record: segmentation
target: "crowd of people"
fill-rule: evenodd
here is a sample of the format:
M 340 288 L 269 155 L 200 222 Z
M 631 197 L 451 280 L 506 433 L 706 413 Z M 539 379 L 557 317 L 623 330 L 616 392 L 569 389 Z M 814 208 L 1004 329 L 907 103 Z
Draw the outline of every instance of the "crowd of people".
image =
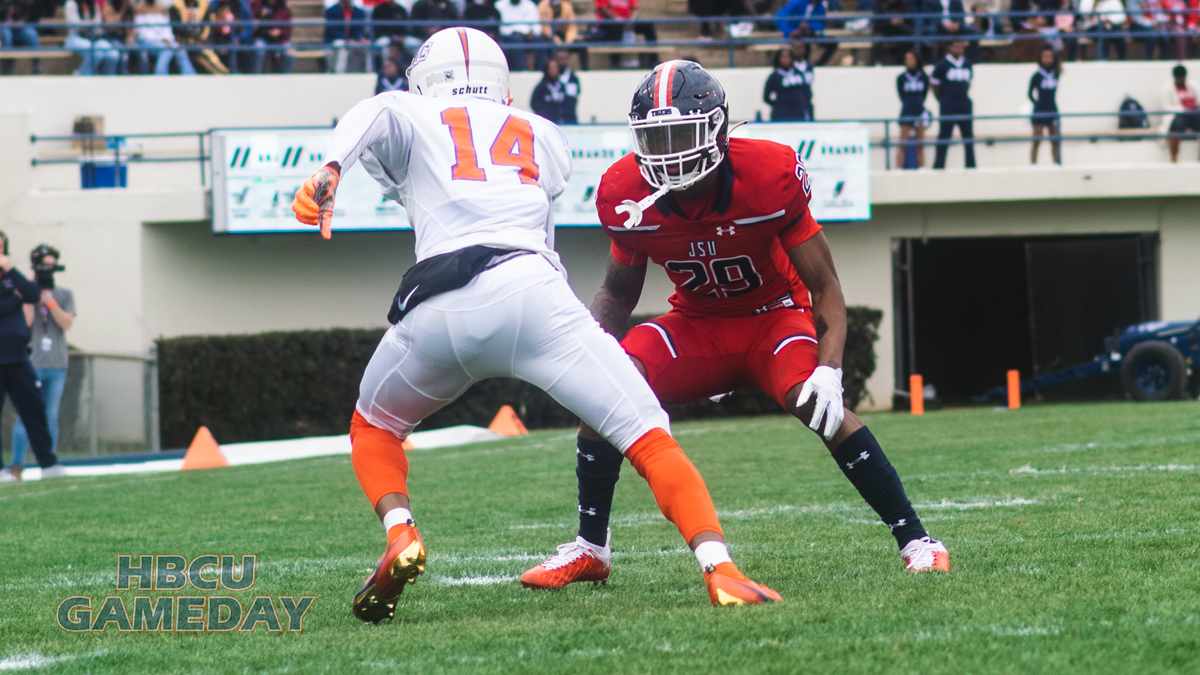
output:
M 925 133 L 934 120 L 925 103 L 931 93 L 939 104 L 938 131 L 933 169 L 944 169 L 955 130 L 960 134 L 966 169 L 975 168 L 973 103 L 969 94 L 974 75 L 974 62 L 966 55 L 967 41 L 957 40 L 950 43 L 944 56 L 927 72 L 922 48 L 909 48 L 901 57 L 905 69 L 897 76 L 896 87 L 900 108 L 896 166 L 900 168 L 921 168 L 925 166 Z M 763 100 L 771 107 L 771 122 L 807 122 L 815 120 L 812 85 L 815 75 L 808 61 L 811 48 L 801 40 L 775 54 L 774 67 L 764 86 Z M 1030 117 L 1032 132 L 1030 162 L 1037 165 L 1042 136 L 1049 140 L 1053 163 L 1061 164 L 1061 119 L 1057 102 L 1057 91 L 1063 70 L 1060 54 L 1051 43 L 1044 43 L 1038 51 L 1036 67 L 1029 81 L 1026 95 L 1032 107 Z M 1179 64 L 1173 68 L 1171 81 L 1163 84 L 1161 110 L 1174 114 L 1164 115 L 1160 133 L 1166 136 L 1172 162 L 1177 162 L 1181 141 L 1187 136 L 1200 134 L 1200 90 L 1188 76 L 1186 66 Z
M 916 50 L 927 63 L 954 38 L 967 43 L 965 55 L 975 64 L 981 61 L 981 40 L 1015 37 L 1011 47 L 1013 61 L 1034 61 L 1041 42 L 1052 44 L 1065 62 L 1079 58 L 1081 44 L 1090 44 L 1095 59 L 1136 57 L 1181 59 L 1200 54 L 1200 0 L 857 0 L 858 19 L 830 16 L 842 9 L 841 0 L 787 0 L 772 18 L 779 37 L 809 41 L 820 51 L 809 62 L 815 66 L 830 64 L 839 47 L 836 35 L 872 33 L 871 62 L 901 64 L 909 50 Z M 0 0 L 0 49 L 39 49 L 46 31 L 66 30 L 65 48 L 81 55 L 78 75 L 130 73 L 161 74 L 292 72 L 298 54 L 292 44 L 293 12 L 283 0 Z M 331 4 L 324 10 L 324 69 L 330 72 L 383 71 L 386 59 L 399 58 L 403 67 L 428 37 L 442 28 L 470 22 L 503 45 L 511 71 L 542 70 L 558 49 L 576 55 L 583 70 L 589 68 L 588 43 L 656 43 L 656 24 L 639 14 L 638 0 L 593 0 L 595 15 L 582 24 L 554 23 L 580 20 L 570 0 L 325 0 Z M 688 8 L 699 20 L 697 41 L 713 40 L 720 16 L 745 17 L 758 14 L 765 5 L 738 0 L 689 0 Z M 652 51 L 642 56 L 609 52 L 610 67 L 652 65 Z M 757 23 L 739 20 L 726 25 L 730 37 L 750 37 Z M 39 23 L 42 18 L 58 15 L 60 2 L 63 23 L 53 28 Z M 14 60 L 0 58 L 0 73 L 12 73 Z M 40 73 L 41 59 L 31 58 L 32 73 Z M 774 37 L 761 31 L 753 37 Z

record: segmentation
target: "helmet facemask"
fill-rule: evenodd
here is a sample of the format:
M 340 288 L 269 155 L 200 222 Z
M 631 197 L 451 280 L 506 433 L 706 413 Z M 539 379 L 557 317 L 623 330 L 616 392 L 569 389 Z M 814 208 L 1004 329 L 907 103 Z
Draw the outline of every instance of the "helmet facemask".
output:
M 727 118 L 723 107 L 719 106 L 707 112 L 684 115 L 675 107 L 652 109 L 646 119 L 630 119 L 634 148 L 640 171 L 650 185 L 660 189 L 681 190 L 690 186 L 714 170 L 723 159 L 726 141 Z

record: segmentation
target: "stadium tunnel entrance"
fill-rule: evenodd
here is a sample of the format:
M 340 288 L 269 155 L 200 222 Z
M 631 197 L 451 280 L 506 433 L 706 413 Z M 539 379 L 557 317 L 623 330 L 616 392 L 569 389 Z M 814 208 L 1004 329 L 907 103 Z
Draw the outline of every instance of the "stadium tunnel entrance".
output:
M 938 398 L 948 403 L 963 403 L 991 387 L 1004 384 L 1006 370 L 1019 369 L 1022 380 L 1089 360 L 1101 351 L 1103 339 L 1126 325 L 1159 319 L 1158 288 L 1158 234 L 1104 236 L 902 239 L 893 241 L 893 279 L 896 391 L 907 391 L 909 374 L 917 373 L 936 388 Z M 1120 388 L 1114 375 L 1105 382 L 1094 379 L 1057 385 L 1038 394 L 1053 401 L 1120 397 Z M 907 408 L 907 399 L 896 398 L 896 406 Z

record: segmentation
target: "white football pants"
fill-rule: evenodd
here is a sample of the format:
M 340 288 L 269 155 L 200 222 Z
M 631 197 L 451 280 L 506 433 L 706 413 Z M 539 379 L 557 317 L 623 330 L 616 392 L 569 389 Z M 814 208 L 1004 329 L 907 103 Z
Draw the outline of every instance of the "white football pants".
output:
M 623 452 L 654 427 L 669 431 L 669 420 L 652 391 L 613 336 L 603 331 L 573 292 L 562 274 L 541 255 L 531 254 L 514 258 L 481 273 L 464 287 L 426 300 L 385 333 L 363 375 L 357 409 L 371 424 L 405 438 L 420 421 L 462 395 L 471 384 L 489 377 L 518 378 L 541 388 Z

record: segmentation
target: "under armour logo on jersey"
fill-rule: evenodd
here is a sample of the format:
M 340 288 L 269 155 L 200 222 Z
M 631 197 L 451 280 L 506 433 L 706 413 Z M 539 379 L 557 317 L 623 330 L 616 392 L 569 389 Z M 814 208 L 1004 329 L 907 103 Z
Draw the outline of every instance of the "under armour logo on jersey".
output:
M 725 235 L 735 235 L 735 227 L 731 225 L 727 228 L 723 228 L 719 226 L 715 229 L 718 236 Z
M 587 461 L 591 462 L 595 461 L 595 457 L 596 456 L 584 453 L 577 448 L 576 451 L 578 456 L 584 457 Z
M 869 453 L 867 451 L 863 451 L 856 459 L 846 464 L 847 469 L 853 469 L 856 464 L 867 459 L 869 457 Z
M 598 511 L 594 508 L 585 508 L 579 505 L 579 512 L 586 515 L 591 516 L 596 516 Z
M 896 524 L 892 525 L 893 524 L 888 524 L 889 530 L 894 531 L 895 528 L 905 526 L 906 524 L 906 519 L 902 518 Z

